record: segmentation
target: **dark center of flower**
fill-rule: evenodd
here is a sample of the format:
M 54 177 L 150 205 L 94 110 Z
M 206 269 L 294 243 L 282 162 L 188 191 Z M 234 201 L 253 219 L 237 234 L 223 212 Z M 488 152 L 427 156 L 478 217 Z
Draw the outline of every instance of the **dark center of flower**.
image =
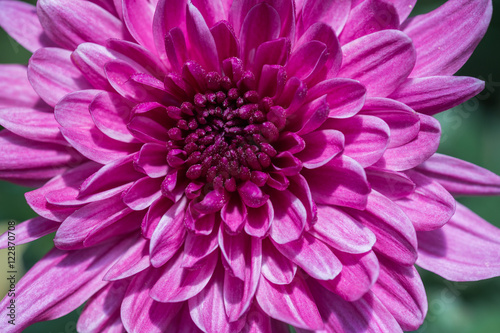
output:
M 191 101 L 186 101 L 179 107 L 170 106 L 167 110 L 169 117 L 175 119 L 177 124 L 167 131 L 170 139 L 167 143 L 171 166 L 177 157 L 186 170 L 186 177 L 192 180 L 197 180 L 212 184 L 214 188 L 225 188 L 229 191 L 235 191 L 239 182 L 251 179 L 258 183 L 258 179 L 263 171 L 270 167 L 272 158 L 278 153 L 271 144 L 279 138 L 279 131 L 285 124 L 285 112 L 282 107 L 273 105 L 272 99 L 268 97 L 261 97 L 257 91 L 253 89 L 255 78 L 252 72 L 246 70 L 236 82 L 227 76 L 222 76 L 215 72 L 204 73 L 204 84 L 199 84 L 207 88 L 196 93 Z

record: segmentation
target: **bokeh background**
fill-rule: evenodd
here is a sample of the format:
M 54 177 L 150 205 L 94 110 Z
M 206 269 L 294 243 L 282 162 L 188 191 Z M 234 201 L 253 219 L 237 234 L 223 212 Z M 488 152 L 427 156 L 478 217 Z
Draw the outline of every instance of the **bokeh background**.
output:
M 442 126 L 443 135 L 439 152 L 469 161 L 500 174 L 500 10 L 494 10 L 493 18 L 488 32 L 468 62 L 456 75 L 478 77 L 486 82 L 486 89 L 473 99 L 455 108 L 437 116 Z M 500 332 L 500 277 L 479 282 L 461 283 L 449 282 L 434 274 L 420 269 L 426 287 L 429 304 L 429 310 L 426 321 L 417 332 L 426 333 L 493 333 Z M 25 202 L 24 193 L 30 189 L 0 181 L 0 233 L 5 231 L 9 220 L 20 222 L 36 216 Z M 19 278 L 45 254 L 51 249 L 53 235 L 49 235 L 35 242 L 17 247 L 16 260 Z M 487 220 L 500 227 L 500 197 L 465 197 L 457 199 Z M 76 323 L 81 307 L 65 317 L 49 322 L 35 324 L 23 332 L 30 333 L 76 333 Z M 8 36 L 0 28 L 0 63 L 16 63 L 27 64 L 30 53 Z M 0 296 L 5 295 L 8 289 L 6 282 L 7 250 L 0 250 Z M 438 7 L 445 0 L 419 0 L 412 14 L 424 13 Z M 500 0 L 493 0 L 494 8 L 500 8 Z M 33 3 L 37 1 L 26 1 Z

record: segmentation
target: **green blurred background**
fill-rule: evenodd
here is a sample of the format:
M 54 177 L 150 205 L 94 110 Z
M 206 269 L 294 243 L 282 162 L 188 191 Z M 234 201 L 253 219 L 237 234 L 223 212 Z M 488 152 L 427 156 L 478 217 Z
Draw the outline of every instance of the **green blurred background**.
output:
M 500 174 L 500 10 L 494 10 L 493 18 L 487 34 L 468 62 L 456 75 L 478 77 L 486 82 L 486 89 L 474 99 L 437 116 L 442 125 L 443 135 L 439 151 L 474 163 Z M 500 332 L 500 278 L 477 282 L 465 283 L 449 282 L 434 274 L 421 270 L 429 302 L 429 311 L 425 323 L 417 332 L 434 333 L 493 333 Z M 0 181 L 0 232 L 6 231 L 8 219 L 20 222 L 36 216 L 25 202 L 24 193 L 30 189 Z M 17 269 L 21 273 L 28 269 L 52 248 L 52 234 L 33 243 L 19 246 L 17 250 Z M 487 220 L 500 227 L 500 198 L 465 197 L 458 200 Z M 28 52 L 0 29 L 0 63 L 19 63 L 26 64 L 30 56 Z M 67 333 L 76 332 L 76 323 L 80 309 L 66 316 L 50 322 L 36 324 L 24 331 L 34 333 Z M 419 0 L 417 6 L 412 14 L 425 13 L 439 6 L 444 0 Z M 0 269 L 0 295 L 4 296 L 7 290 L 5 284 L 6 269 Z M 0 267 L 5 267 L 7 261 L 6 250 L 1 250 L 0 255 Z M 493 0 L 494 8 L 500 5 L 500 0 Z

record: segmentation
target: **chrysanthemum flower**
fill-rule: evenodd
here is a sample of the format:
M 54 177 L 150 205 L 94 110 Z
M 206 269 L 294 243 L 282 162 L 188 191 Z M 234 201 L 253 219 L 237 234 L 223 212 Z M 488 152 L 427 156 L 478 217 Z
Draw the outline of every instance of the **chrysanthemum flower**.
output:
M 41 216 L 22 223 L 17 227 L 17 243 L 28 242 L 55 231 L 54 247 L 17 285 L 15 326 L 10 325 L 2 314 L 1 332 L 19 332 L 34 322 L 61 317 L 87 302 L 77 325 L 78 332 L 288 332 L 288 324 L 303 332 L 397 332 L 419 328 L 428 309 L 425 292 L 415 264 L 455 281 L 476 280 L 500 275 L 500 231 L 455 201 L 452 195 L 500 195 L 500 177 L 477 166 L 436 153 L 441 128 L 432 115 L 457 105 L 483 90 L 483 82 L 473 78 L 452 76 L 466 61 L 485 32 L 491 16 L 491 0 L 451 0 L 433 12 L 407 19 L 416 0 L 233 0 L 96 0 L 90 1 L 40 0 L 36 8 L 18 1 L 0 1 L 0 25 L 33 54 L 28 66 L 2 65 L 0 69 L 0 146 L 0 178 L 39 188 L 26 194 L 27 203 Z M 11 299 L 6 296 L 0 306 L 4 312 Z

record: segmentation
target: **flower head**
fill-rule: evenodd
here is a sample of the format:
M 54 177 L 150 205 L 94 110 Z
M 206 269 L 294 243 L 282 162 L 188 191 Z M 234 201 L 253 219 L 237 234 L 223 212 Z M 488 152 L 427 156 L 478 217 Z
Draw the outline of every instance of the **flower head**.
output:
M 407 20 L 415 0 L 324 1 L 184 0 L 94 1 L 40 0 L 36 8 L 17 1 L 0 1 L 0 25 L 33 53 L 28 66 L 2 65 L 0 103 L 1 179 L 39 188 L 26 194 L 27 202 L 40 216 L 18 226 L 19 241 L 27 242 L 55 231 L 54 247 L 18 284 L 16 327 L 1 323 L 2 331 L 19 332 L 33 322 L 61 317 L 87 301 L 77 327 L 80 332 L 286 332 L 289 324 L 301 330 L 343 332 L 415 330 L 421 325 L 427 310 L 425 292 L 414 263 L 452 280 L 476 280 L 500 275 L 500 264 L 493 258 L 500 248 L 500 231 L 454 201 L 452 194 L 500 195 L 500 177 L 472 164 L 436 153 L 441 128 L 432 115 L 457 105 L 481 91 L 484 83 L 473 78 L 452 76 L 465 62 L 485 32 L 491 15 L 491 0 L 451 0 L 433 12 Z

